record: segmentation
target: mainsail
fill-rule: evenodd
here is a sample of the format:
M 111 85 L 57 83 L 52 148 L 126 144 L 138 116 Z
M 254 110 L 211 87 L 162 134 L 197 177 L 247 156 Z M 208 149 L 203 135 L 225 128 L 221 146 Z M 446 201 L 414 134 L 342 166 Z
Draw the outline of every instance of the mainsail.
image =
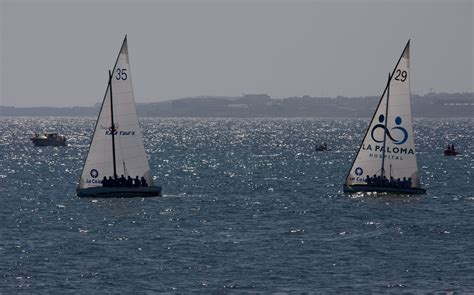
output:
M 143 136 L 138 122 L 132 85 L 127 44 L 127 37 L 125 37 L 110 78 L 110 82 L 107 88 L 96 124 L 89 151 L 83 169 L 79 185 L 80 189 L 102 186 L 101 182 L 104 177 L 114 176 L 114 167 L 113 154 L 115 151 L 115 163 L 117 176 L 145 177 L 148 185 L 153 186 L 153 181 L 143 143 Z M 112 144 L 112 132 L 114 132 L 114 144 Z M 112 113 L 113 115 L 114 126 L 112 126 Z M 113 109 L 110 108 L 112 103 Z
M 365 185 L 367 176 L 373 177 L 374 175 L 397 179 L 411 178 L 412 187 L 418 188 L 421 186 L 418 172 L 413 135 L 410 95 L 410 74 L 409 69 L 410 49 L 410 41 L 408 41 L 399 60 L 390 76 L 386 87 L 359 150 L 346 179 L 346 185 Z

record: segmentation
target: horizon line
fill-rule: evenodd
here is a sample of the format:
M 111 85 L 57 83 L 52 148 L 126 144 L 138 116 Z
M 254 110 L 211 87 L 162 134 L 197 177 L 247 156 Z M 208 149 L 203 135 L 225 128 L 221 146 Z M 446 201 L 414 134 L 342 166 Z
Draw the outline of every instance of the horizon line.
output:
M 136 104 L 148 104 L 161 103 L 180 100 L 187 99 L 212 98 L 233 99 L 238 98 L 242 98 L 245 96 L 252 96 L 267 95 L 270 99 L 275 100 L 282 100 L 290 98 L 301 98 L 305 97 L 316 98 L 324 98 L 339 99 L 337 98 L 353 99 L 362 98 L 379 97 L 378 95 L 350 96 L 352 97 L 339 95 L 337 96 L 319 96 L 305 95 L 299 96 L 277 97 L 273 97 L 265 93 L 242 93 L 242 96 L 216 95 L 200 95 L 169 99 L 166 99 L 154 101 L 135 101 Z M 101 103 L 97 102 L 92 105 L 83 105 L 53 106 L 49 105 L 33 106 L 24 106 L 8 105 L 0 104 L 0 107 L 28 108 L 75 108 L 73 107 L 82 108 L 88 108 L 95 107 Z M 422 96 L 433 95 L 446 94 L 450 95 L 463 94 L 470 94 L 474 96 L 474 91 L 470 92 L 461 92 L 428 92 L 424 94 L 413 94 L 410 96 Z

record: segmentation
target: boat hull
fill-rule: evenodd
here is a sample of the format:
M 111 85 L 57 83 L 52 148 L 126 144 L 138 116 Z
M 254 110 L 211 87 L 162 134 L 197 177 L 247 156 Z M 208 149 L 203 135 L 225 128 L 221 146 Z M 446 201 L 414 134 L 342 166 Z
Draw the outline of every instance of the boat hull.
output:
M 318 148 L 320 147 L 316 148 L 316 151 L 328 151 L 331 149 L 325 148 Z
M 348 193 L 369 192 L 376 192 L 396 194 L 407 194 L 411 195 L 415 194 L 417 195 L 422 194 L 426 194 L 426 189 L 420 188 L 403 188 L 387 187 L 360 185 L 344 185 L 343 189 L 344 193 Z
M 444 154 L 446 156 L 455 156 L 459 154 L 459 152 L 453 151 L 455 152 L 451 151 L 446 151 L 445 149 Z
M 64 140 L 55 140 L 36 138 L 31 138 L 31 140 L 35 146 L 66 146 L 66 141 Z
M 122 198 L 141 197 L 139 198 L 148 197 L 152 197 L 161 196 L 161 192 L 162 188 L 159 186 L 149 186 L 147 187 L 95 187 L 82 189 L 80 188 L 77 189 L 77 193 L 78 197 L 108 198 Z

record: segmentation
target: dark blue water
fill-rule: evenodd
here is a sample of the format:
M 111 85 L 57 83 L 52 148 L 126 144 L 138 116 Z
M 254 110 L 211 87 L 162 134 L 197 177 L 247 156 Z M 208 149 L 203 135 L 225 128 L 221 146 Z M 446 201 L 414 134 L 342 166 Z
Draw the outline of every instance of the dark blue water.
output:
M 313 291 L 327 293 L 474 291 L 474 204 L 473 181 L 474 155 L 474 119 L 448 120 L 415 120 L 418 161 L 423 182 L 428 189 L 428 195 L 414 197 L 374 196 L 348 196 L 343 194 L 341 185 L 369 120 L 267 119 L 146 119 L 142 121 L 152 171 L 163 188 L 164 197 L 143 199 L 79 199 L 74 195 L 95 119 L 0 118 L 0 167 L 0 293 L 143 293 L 150 292 L 249 293 L 261 291 L 291 293 Z M 70 138 L 67 148 L 34 148 L 28 139 L 32 132 L 45 130 L 53 127 Z M 464 153 L 457 157 L 443 157 L 442 150 L 451 141 Z M 329 152 L 316 152 L 314 147 L 324 141 L 333 149 Z

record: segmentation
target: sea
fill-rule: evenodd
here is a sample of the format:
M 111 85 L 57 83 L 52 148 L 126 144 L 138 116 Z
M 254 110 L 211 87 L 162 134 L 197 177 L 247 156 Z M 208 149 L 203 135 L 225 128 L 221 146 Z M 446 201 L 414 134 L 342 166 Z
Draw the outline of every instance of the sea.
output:
M 45 294 L 151 294 L 155 293 L 246 294 L 284 294 L 453 293 L 474 293 L 474 119 L 414 119 L 416 151 L 422 183 L 427 189 L 427 195 L 401 196 L 381 194 L 347 195 L 342 192 L 342 185 L 370 119 L 283 119 L 261 118 L 253 119 L 147 118 L 141 119 L 145 145 L 155 182 L 163 187 L 163 196 L 154 198 L 103 199 L 77 198 L 76 190 L 95 122 L 95 118 L 51 118 L 1 117 L 0 129 L 0 294 L 38 293 Z M 29 139 L 33 133 L 53 129 L 68 137 L 68 147 L 34 147 Z M 442 156 L 446 144 L 453 144 L 462 153 L 455 157 Z M 319 152 L 314 149 L 324 141 L 331 151 Z

